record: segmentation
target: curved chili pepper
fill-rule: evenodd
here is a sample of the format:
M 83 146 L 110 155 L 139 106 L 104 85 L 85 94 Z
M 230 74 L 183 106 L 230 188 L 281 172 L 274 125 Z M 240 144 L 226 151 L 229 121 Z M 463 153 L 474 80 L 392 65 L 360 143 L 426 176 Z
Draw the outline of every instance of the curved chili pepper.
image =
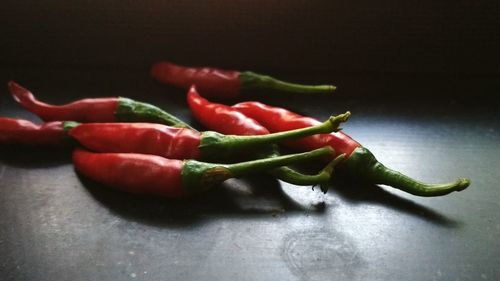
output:
M 66 122 L 64 126 L 68 130 L 68 134 L 84 146 L 92 150 L 103 152 L 119 152 L 152 154 L 168 158 L 185 159 L 202 159 L 206 160 L 221 159 L 233 156 L 241 151 L 264 147 L 270 144 L 293 138 L 298 138 L 313 134 L 330 132 L 336 129 L 340 123 L 347 120 L 349 112 L 335 117 L 331 117 L 326 121 L 315 126 L 279 133 L 255 136 L 243 136 L 225 135 L 211 131 L 201 132 L 184 128 L 175 128 L 159 124 L 147 123 L 87 123 L 79 125 L 73 122 Z
M 243 135 L 265 135 L 270 133 L 266 128 L 253 119 L 248 117 L 230 106 L 211 102 L 200 96 L 195 86 L 192 86 L 189 90 L 187 96 L 187 102 L 195 119 L 205 127 L 211 130 L 226 134 Z M 334 166 L 340 159 L 332 162 L 316 175 L 306 175 L 298 172 L 288 167 L 281 167 L 271 171 L 274 176 L 283 181 L 298 185 L 307 185 L 323 183 L 321 186 L 323 192 L 326 192 L 327 185 L 325 184 L 330 178 Z M 280 156 L 276 146 L 273 146 L 272 150 L 263 157 L 273 157 Z
M 28 120 L 0 117 L 0 144 L 18 144 L 34 146 L 39 145 L 54 145 L 56 146 L 66 144 L 69 139 L 64 131 L 62 122 L 58 121 L 46 123 L 41 125 L 37 125 Z
M 45 121 L 65 121 L 70 120 L 80 122 L 114 122 L 118 121 L 129 122 L 151 122 L 186 128 L 191 128 L 188 124 L 155 106 L 130 99 L 121 97 L 95 98 L 78 100 L 64 105 L 52 105 L 37 100 L 31 92 L 25 88 L 14 82 L 10 81 L 8 85 L 10 92 L 16 101 L 29 111 L 35 114 Z
M 328 145 L 335 149 L 336 154 L 345 154 L 346 158 L 343 163 L 349 173 L 354 177 L 361 178 L 367 182 L 374 184 L 385 184 L 412 194 L 419 196 L 436 196 L 445 195 L 454 191 L 459 191 L 463 190 L 469 186 L 470 180 L 465 178 L 461 178 L 453 182 L 441 184 L 429 184 L 420 182 L 387 167 L 381 164 L 370 151 L 347 135 L 341 132 L 334 132 L 334 133 L 312 136 L 298 140 L 287 142 L 290 147 L 301 150 L 308 150 Z M 309 117 L 305 117 L 282 108 L 274 107 L 258 102 L 243 102 L 233 106 L 233 108 L 258 121 L 265 127 L 272 132 L 276 132 L 310 126 L 318 123 L 318 121 Z
M 163 196 L 173 198 L 181 197 L 206 190 L 228 179 L 268 170 L 281 166 L 315 159 L 331 155 L 333 151 L 329 146 L 314 151 L 232 164 L 217 164 L 201 162 L 194 160 L 179 160 L 167 159 L 159 156 L 129 153 L 94 153 L 78 149 L 73 152 L 73 161 L 76 171 L 85 176 L 100 183 L 110 186 L 125 192 L 146 194 Z
M 209 129 L 223 134 L 244 135 L 265 135 L 270 133 L 269 130 L 264 127 L 254 119 L 248 117 L 242 113 L 226 105 L 211 102 L 199 95 L 198 86 L 191 86 L 187 94 L 187 102 L 194 117 L 200 124 Z
M 207 67 L 188 67 L 175 64 L 171 62 L 164 61 L 154 64 L 151 70 L 151 75 L 160 82 L 173 85 L 187 90 L 191 85 L 196 84 L 200 92 L 209 97 L 220 98 L 235 98 L 239 96 L 241 92 L 249 91 L 258 89 L 273 90 L 300 93 L 329 93 L 334 91 L 336 87 L 332 85 L 304 85 L 291 83 L 278 80 L 272 77 L 247 71 L 243 72 Z
M 242 102 L 231 107 L 247 116 L 256 120 L 271 132 L 287 131 L 299 128 L 312 126 L 318 123 L 316 119 L 302 116 L 285 109 L 276 107 L 272 107 L 259 102 Z M 361 145 L 343 132 L 340 131 L 329 134 L 319 134 L 295 140 L 287 141 L 286 144 L 290 148 L 301 151 L 306 151 L 329 145 L 335 149 L 336 154 L 342 154 L 351 155 L 353 151 Z

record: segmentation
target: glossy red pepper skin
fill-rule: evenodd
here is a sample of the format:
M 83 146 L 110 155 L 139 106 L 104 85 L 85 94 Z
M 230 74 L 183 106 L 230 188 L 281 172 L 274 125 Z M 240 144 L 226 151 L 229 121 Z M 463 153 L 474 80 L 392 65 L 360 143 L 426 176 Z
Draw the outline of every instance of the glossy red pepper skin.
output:
M 197 88 L 202 92 L 213 97 L 222 98 L 235 98 L 239 96 L 241 84 L 239 78 L 240 72 L 232 70 L 225 70 L 216 68 L 204 67 L 186 67 L 174 64 L 174 63 L 164 61 L 154 64 L 151 70 L 151 74 L 154 78 L 163 83 L 170 84 L 183 89 L 188 89 L 191 85 L 196 84 Z
M 129 193 L 157 195 L 166 197 L 175 198 L 184 196 L 186 193 L 183 187 L 182 176 L 183 161 L 168 159 L 162 157 L 150 155 L 125 153 L 93 153 L 81 150 L 75 150 L 73 154 L 73 161 L 76 171 L 90 178 L 95 181 Z
M 183 128 L 174 128 L 159 124 L 143 123 L 88 123 L 80 124 L 73 122 L 66 122 L 64 128 L 68 130 L 68 134 L 85 147 L 98 152 L 135 153 L 155 155 L 173 159 L 208 159 L 226 160 L 226 155 L 234 157 L 236 153 L 241 154 L 245 152 L 255 152 L 254 148 L 259 148 L 261 144 L 266 147 L 270 143 L 274 143 L 276 135 L 256 136 L 227 136 L 214 132 L 201 133 L 197 131 Z M 316 175 L 309 176 L 290 171 L 283 167 L 277 169 L 277 176 L 289 182 L 302 185 L 308 185 L 323 184 L 328 181 L 336 163 L 332 162 Z M 322 124 L 314 130 L 321 128 L 321 132 L 330 131 L 338 126 L 336 119 L 334 118 Z M 250 119 L 230 108 L 225 108 L 236 113 L 235 117 Z M 284 133 L 288 135 L 298 133 L 296 131 Z M 252 129 L 258 124 L 254 120 Z M 255 141 L 261 142 L 256 147 Z M 261 125 L 262 131 L 267 132 Z M 246 134 L 252 133 L 246 130 Z M 330 157 L 331 153 L 325 156 Z M 263 137 L 266 141 L 262 142 Z
M 148 123 L 87 123 L 78 125 L 70 130 L 68 134 L 79 142 L 83 146 L 94 151 L 105 152 L 137 153 L 157 155 L 173 159 L 201 159 L 199 147 L 202 137 L 200 132 L 184 128 L 176 128 L 158 124 Z
M 68 138 L 64 132 L 62 122 L 57 121 L 55 122 L 50 122 L 39 125 L 35 124 L 30 121 L 26 120 L 11 118 L 0 117 L 0 144 L 18 144 L 32 146 L 46 145 L 55 146 L 63 145 L 68 143 Z
M 194 160 L 177 160 L 167 159 L 159 156 L 133 153 L 94 153 L 78 149 L 73 152 L 73 162 L 77 172 L 95 181 L 125 192 L 155 195 L 172 198 L 176 198 L 204 191 L 227 179 L 265 171 L 285 165 L 312 160 L 332 154 L 332 148 L 326 147 L 314 151 L 271 158 L 230 164 L 207 163 Z
M 187 101 L 192 113 L 197 121 L 208 129 L 226 134 L 241 135 L 265 135 L 271 133 L 255 120 L 243 114 L 230 106 L 211 102 L 200 96 L 195 86 L 192 86 L 188 92 L 187 97 Z M 300 173 L 289 167 L 280 167 L 269 172 L 278 179 L 296 185 L 320 185 L 322 191 L 325 193 L 329 186 L 328 184 L 335 165 L 339 160 L 338 158 L 337 161 L 331 162 L 325 168 L 315 175 L 308 175 Z M 262 152 L 251 150 L 246 153 L 258 154 L 258 157 L 276 157 L 280 155 L 276 145 L 269 150 Z
M 118 98 L 104 98 L 84 99 L 60 106 L 48 104 L 37 100 L 30 91 L 16 83 L 12 81 L 7 84 L 15 100 L 29 111 L 35 114 L 45 121 L 65 121 L 69 120 L 83 122 L 112 122 L 117 121 L 114 114 L 118 106 Z
M 259 102 L 243 102 L 234 105 L 232 108 L 237 110 L 247 116 L 256 120 L 271 132 L 277 132 L 291 130 L 315 125 L 321 122 L 313 118 L 303 116 L 282 108 L 273 107 Z M 360 144 L 341 131 L 328 134 L 319 134 L 295 140 L 287 141 L 286 145 L 298 151 L 306 151 L 315 149 L 329 145 L 334 148 L 337 155 L 344 154 L 348 157 L 355 149 L 361 146 Z
M 333 116 L 317 126 L 273 134 L 249 136 L 226 135 L 211 131 L 200 132 L 185 128 L 175 128 L 160 124 L 146 123 L 86 123 L 80 124 L 72 121 L 64 123 L 64 127 L 73 138 L 88 148 L 103 152 L 122 152 L 149 153 L 170 158 L 185 159 L 226 160 L 245 151 L 267 147 L 271 144 L 294 138 L 320 133 L 330 132 L 337 129 L 340 123 L 346 121 L 350 113 L 347 113 L 337 116 Z
M 195 119 L 205 127 L 211 130 L 225 134 L 242 135 L 265 135 L 270 133 L 268 130 L 253 119 L 236 110 L 229 106 L 222 104 L 213 103 L 200 96 L 196 87 L 192 86 L 189 90 L 187 96 L 187 102 Z

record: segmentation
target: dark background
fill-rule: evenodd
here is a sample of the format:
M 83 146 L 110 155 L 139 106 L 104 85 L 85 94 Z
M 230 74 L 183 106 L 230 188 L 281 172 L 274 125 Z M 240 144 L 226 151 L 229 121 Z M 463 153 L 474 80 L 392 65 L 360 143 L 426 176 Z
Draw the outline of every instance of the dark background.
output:
M 0 54 L 0 65 L 11 68 L 51 67 L 129 69 L 148 68 L 152 62 L 163 58 L 190 65 L 215 65 L 227 68 L 248 69 L 270 73 L 299 72 L 319 72 L 341 86 L 340 94 L 359 95 L 402 94 L 398 91 L 410 83 L 420 95 L 427 95 L 426 87 L 439 87 L 443 94 L 468 95 L 479 87 L 483 94 L 497 94 L 492 90 L 500 72 L 499 46 L 500 4 L 495 1 L 277 1 L 80 1 L 68 3 L 64 1 L 3 1 L 0 15 L 2 20 Z M 340 78 L 350 74 L 357 75 L 356 81 L 373 84 L 373 88 L 362 92 L 353 80 Z M 397 86 L 388 88 L 380 83 L 388 74 Z
M 0 280 L 389 280 L 499 280 L 500 192 L 500 129 L 498 93 L 500 78 L 500 6 L 497 1 L 209 1 L 2 1 L 0 12 L 0 81 L 16 80 L 44 100 L 59 104 L 86 97 L 124 96 L 153 103 L 195 125 L 184 100 L 184 92 L 153 81 L 147 73 L 152 62 L 165 58 L 185 65 L 210 65 L 233 69 L 252 70 L 303 83 L 333 83 L 339 87 L 334 96 L 306 96 L 265 93 L 245 97 L 289 108 L 320 119 L 350 109 L 354 115 L 343 129 L 373 152 L 383 163 L 428 182 L 442 182 L 461 176 L 472 177 L 470 189 L 441 198 L 419 198 L 385 187 L 340 183 L 327 194 L 282 183 L 262 175 L 229 181 L 205 196 L 179 202 L 131 196 L 115 192 L 75 175 L 70 160 L 70 150 L 0 146 Z M 5 89 L 0 92 L 0 115 L 41 121 L 15 104 Z
M 187 64 L 206 64 L 240 68 L 295 71 L 312 70 L 344 72 L 382 72 L 484 74 L 498 74 L 500 70 L 498 60 L 500 14 L 498 1 L 376 1 L 223 1 L 80 1 L 83 3 L 68 3 L 64 1 L 4 1 L 1 13 L 2 23 L 2 63 L 13 65 L 66 65 L 143 67 L 160 58 L 174 59 Z

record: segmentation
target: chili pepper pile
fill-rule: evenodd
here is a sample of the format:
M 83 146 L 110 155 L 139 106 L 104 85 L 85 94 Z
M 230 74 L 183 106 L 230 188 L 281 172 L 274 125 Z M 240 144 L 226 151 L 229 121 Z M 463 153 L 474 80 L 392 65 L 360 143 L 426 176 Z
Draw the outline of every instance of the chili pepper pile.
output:
M 346 159 L 339 159 L 345 174 L 372 184 L 385 184 L 418 196 L 440 196 L 456 191 L 462 191 L 470 185 L 470 179 L 460 178 L 452 182 L 441 184 L 429 184 L 418 181 L 382 165 L 369 150 L 342 132 L 334 132 L 329 134 L 320 134 L 286 142 L 285 145 L 295 150 L 304 151 L 326 146 L 333 147 L 337 155 L 344 155 Z M 314 93 L 334 90 L 335 86 L 308 86 L 293 84 L 276 80 L 267 76 L 256 75 L 260 78 L 250 78 L 254 73 L 222 70 L 216 68 L 202 67 L 187 67 L 176 65 L 170 62 L 159 62 L 152 67 L 151 73 L 154 78 L 164 83 L 184 88 L 191 84 L 196 85 L 201 95 L 222 99 L 238 97 L 240 90 L 262 88 L 270 90 L 283 90 L 293 92 L 307 92 Z M 312 118 L 303 116 L 282 108 L 274 107 L 258 102 L 251 101 L 239 103 L 232 106 L 216 104 L 200 97 L 195 88 L 191 88 L 186 98 L 196 120 L 211 130 L 229 132 L 227 126 L 218 124 L 217 119 L 211 117 L 222 111 L 227 116 L 238 116 L 237 112 L 243 114 L 248 125 L 244 125 L 245 122 L 238 122 L 242 117 L 232 119 L 237 128 L 230 131 L 237 135 L 240 131 L 244 132 L 246 127 L 256 128 L 260 133 L 264 129 L 268 132 L 280 132 L 314 125 L 320 122 Z M 247 81 L 259 81 L 251 84 Z M 261 81 L 260 77 L 267 77 Z M 290 87 L 281 86 L 285 84 Z
M 216 183 L 232 177 L 237 177 L 261 171 L 268 171 L 285 181 L 299 185 L 321 185 L 324 191 L 335 166 L 343 157 L 333 158 L 317 175 L 306 175 L 282 166 L 308 160 L 332 158 L 334 152 L 331 146 L 303 153 L 279 156 L 275 153 L 269 157 L 264 157 L 275 143 L 294 138 L 335 131 L 341 123 L 347 120 L 350 113 L 333 116 L 323 123 L 306 128 L 271 134 L 224 135 L 213 131 L 199 132 L 181 120 L 152 105 L 123 98 L 97 98 L 78 100 L 65 105 L 51 105 L 37 100 L 30 91 L 14 82 L 8 82 L 9 90 L 16 101 L 43 120 L 51 122 L 40 125 L 36 125 L 29 121 L 10 118 L 0 118 L 0 143 L 36 145 L 58 145 L 69 144 L 70 138 L 92 152 L 76 149 L 73 156 L 74 167 L 78 172 L 97 181 L 128 192 L 154 194 L 169 197 L 178 197 L 206 189 Z M 224 162 L 249 150 L 255 151 L 259 159 L 228 164 L 220 164 L 196 161 L 195 160 L 220 160 Z M 79 121 L 54 121 L 52 120 L 75 120 Z M 126 124 L 122 121 L 133 121 Z
M 326 93 L 335 90 L 335 85 L 303 85 L 281 81 L 266 75 L 205 67 L 186 67 L 163 61 L 152 66 L 151 74 L 156 80 L 188 90 L 187 103 L 195 119 L 210 131 L 200 132 L 178 118 L 153 105 L 122 97 L 88 98 L 61 105 L 53 105 L 40 101 L 27 89 L 14 82 L 7 83 L 9 90 L 15 100 L 23 107 L 41 118 L 45 123 L 38 125 L 30 121 L 4 117 L 0 117 L 0 144 L 41 145 L 63 146 L 78 145 L 73 154 L 73 163 L 77 172 L 95 181 L 122 191 L 176 198 L 204 191 L 230 178 L 243 176 L 254 173 L 267 172 L 279 179 L 297 185 L 320 185 L 322 191 L 326 192 L 331 183 L 331 178 L 335 168 L 344 174 L 374 184 L 385 184 L 418 196 L 438 196 L 465 189 L 470 184 L 470 180 L 462 178 L 446 184 L 426 184 L 388 168 L 377 161 L 371 152 L 339 129 L 340 124 L 349 118 L 350 112 L 331 117 L 323 122 L 280 108 L 253 101 L 242 102 L 231 106 L 208 101 L 207 97 L 222 99 L 235 97 L 259 89 L 304 93 Z M 313 175 L 301 173 L 285 165 L 308 161 L 322 163 L 325 167 Z M 296 154 L 280 155 L 279 144 L 295 150 Z

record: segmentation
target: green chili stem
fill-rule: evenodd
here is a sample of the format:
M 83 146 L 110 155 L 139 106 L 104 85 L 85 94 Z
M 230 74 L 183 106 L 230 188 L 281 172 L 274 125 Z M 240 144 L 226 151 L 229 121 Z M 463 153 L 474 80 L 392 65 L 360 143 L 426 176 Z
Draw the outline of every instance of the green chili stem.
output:
M 186 128 L 194 129 L 190 125 L 174 116 L 155 106 L 150 104 L 141 102 L 135 101 L 131 99 L 120 97 L 119 99 L 118 106 L 116 110 L 115 115 L 118 121 L 131 122 L 147 122 L 158 123 L 175 127 Z
M 350 112 L 346 112 L 346 113 L 331 117 L 326 121 L 315 126 L 265 135 L 251 136 L 246 136 L 224 135 L 214 132 L 209 131 L 202 133 L 202 138 L 199 147 L 203 160 L 209 160 L 214 158 L 219 159 L 234 155 L 235 153 L 280 142 L 285 140 L 294 139 L 316 134 L 327 133 L 338 130 L 340 123 L 344 122 L 350 117 Z
M 315 159 L 322 157 L 329 156 L 333 155 L 334 151 L 331 147 L 324 147 L 319 149 L 313 150 L 309 152 L 294 154 L 287 155 L 244 162 L 232 164 L 222 165 L 230 171 L 233 177 L 240 177 L 249 174 L 256 173 L 261 171 L 265 171 L 270 169 L 295 163 L 307 161 Z
M 307 186 L 319 184 L 328 181 L 330 178 L 330 174 L 327 175 L 327 172 L 324 171 L 326 168 L 314 175 L 309 175 L 297 172 L 293 169 L 286 166 L 283 166 L 269 171 L 269 175 L 270 174 L 278 179 L 288 183 L 296 185 Z M 259 159 L 277 157 L 281 155 L 278 150 L 278 146 L 275 144 L 271 146 L 271 151 L 266 153 L 265 152 L 259 155 Z
M 429 184 L 418 181 L 398 172 L 386 167 L 377 160 L 370 151 L 363 147 L 359 147 L 353 152 L 345 162 L 346 165 L 350 173 L 358 177 L 362 177 L 366 181 L 373 184 L 384 184 L 401 190 L 414 195 L 427 197 L 440 196 L 456 191 L 462 191 L 470 185 L 470 179 L 462 178 L 452 182 L 440 184 Z
M 306 175 L 298 172 L 288 167 L 281 167 L 273 170 L 270 173 L 275 177 L 282 181 L 297 185 L 304 186 L 316 185 L 321 183 L 326 182 L 330 179 L 330 173 L 323 170 L 318 173 L 314 175 Z
M 378 162 L 378 166 L 374 170 L 379 171 L 372 176 L 376 183 L 388 185 L 414 195 L 426 197 L 440 196 L 448 194 L 455 191 L 462 191 L 470 185 L 470 180 L 465 178 L 461 178 L 448 183 L 438 184 L 428 184 L 413 179 L 401 173 L 386 167 Z
M 305 85 L 293 83 L 282 81 L 272 77 L 266 75 L 262 75 L 248 71 L 240 73 L 240 78 L 243 89 L 270 89 L 288 92 L 299 93 L 330 93 L 334 91 L 336 87 L 332 85 Z
M 218 164 L 189 160 L 184 161 L 182 172 L 182 177 L 183 185 L 187 193 L 192 193 L 202 191 L 209 188 L 214 185 L 222 182 L 230 178 L 235 178 L 258 172 L 267 171 L 278 167 L 300 162 L 307 161 L 323 157 L 330 157 L 334 154 L 334 150 L 329 146 L 308 152 L 268 158 L 232 164 Z
M 271 173 L 274 176 L 283 181 L 297 185 L 304 185 L 302 186 L 310 185 L 323 184 L 329 182 L 331 178 L 335 166 L 345 158 L 344 153 L 331 161 L 318 173 L 314 175 L 306 175 L 299 173 L 292 169 L 288 167 L 282 167 L 272 170 Z
M 350 112 L 346 112 L 346 113 L 335 116 L 331 116 L 328 120 L 320 124 L 300 129 L 293 130 L 287 131 L 264 135 L 254 136 L 232 136 L 232 138 L 229 142 L 234 142 L 241 146 L 246 147 L 253 145 L 265 145 L 279 142 L 285 140 L 299 138 L 316 134 L 329 133 L 338 129 L 340 123 L 347 121 L 350 115 Z

